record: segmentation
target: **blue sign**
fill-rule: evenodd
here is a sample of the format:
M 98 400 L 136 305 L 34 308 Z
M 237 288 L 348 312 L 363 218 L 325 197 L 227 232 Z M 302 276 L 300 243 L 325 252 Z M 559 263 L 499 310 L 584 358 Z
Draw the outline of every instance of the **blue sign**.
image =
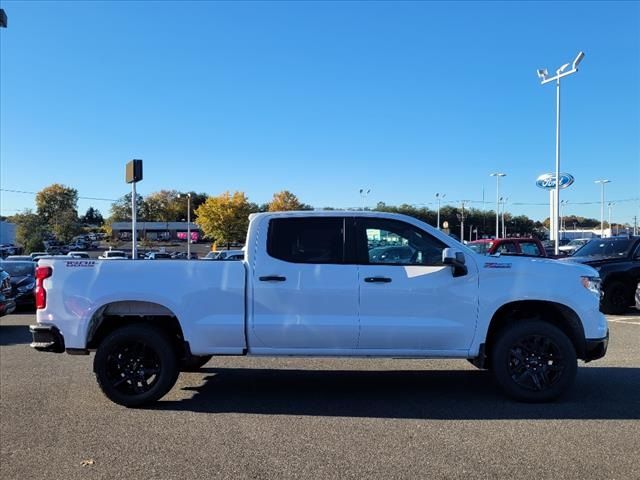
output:
M 540 188 L 547 190 L 551 190 L 556 188 L 556 182 L 555 175 L 548 173 L 539 176 L 536 181 L 536 185 Z M 566 188 L 573 184 L 575 179 L 572 175 L 565 173 L 560 173 L 560 179 L 559 188 L 562 189 Z

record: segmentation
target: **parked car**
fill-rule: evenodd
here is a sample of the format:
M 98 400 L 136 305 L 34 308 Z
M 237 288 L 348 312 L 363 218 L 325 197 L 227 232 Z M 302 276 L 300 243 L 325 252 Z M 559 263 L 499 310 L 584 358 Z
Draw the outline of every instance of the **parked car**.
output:
M 589 361 L 605 356 L 608 343 L 607 318 L 599 312 L 599 277 L 592 267 L 514 256 L 482 257 L 431 226 L 413 217 L 383 212 L 279 212 L 254 214 L 250 218 L 246 244 L 250 246 L 243 261 L 181 262 L 94 262 L 80 267 L 54 258 L 42 259 L 37 269 L 37 324 L 31 326 L 34 349 L 83 355 L 96 350 L 93 365 L 98 384 L 108 399 L 131 408 L 158 400 L 173 387 L 181 369 L 204 365 L 213 355 L 323 356 L 469 359 L 476 367 L 489 369 L 498 385 L 512 398 L 530 402 L 551 401 L 567 391 L 576 376 L 578 359 Z M 370 260 L 368 238 L 372 236 L 393 237 L 419 253 L 401 264 L 389 264 Z
M 571 255 L 575 253 L 579 249 L 591 240 L 588 238 L 582 238 L 580 239 L 574 239 L 565 245 L 559 246 L 559 251 L 566 255 Z
M 151 252 L 147 254 L 145 258 L 148 260 L 161 260 L 172 259 L 171 255 L 169 253 L 161 252 Z
M 15 300 L 12 295 L 12 288 L 10 280 L 10 275 L 1 268 L 0 269 L 0 316 L 11 314 L 15 310 L 16 306 Z
M 22 306 L 20 305 L 35 306 L 35 273 L 36 263 L 32 261 L 0 261 L 0 268 L 9 274 L 12 291 L 11 295 L 14 299 L 17 306 Z
M 103 253 L 103 254 L 98 257 L 99 259 L 110 260 L 119 260 L 126 259 L 128 258 L 125 252 L 117 250 L 109 250 L 104 252 Z
M 10 255 L 12 256 L 8 256 L 3 260 L 6 261 L 32 261 L 32 257 L 29 255 Z
M 213 260 L 217 259 L 217 258 L 220 253 L 220 251 L 209 251 L 203 258 L 202 256 L 202 260 Z
M 229 257 L 236 257 L 236 259 L 238 255 L 242 255 L 243 258 L 244 256 L 244 251 L 242 250 L 221 250 L 218 254 L 214 259 L 215 260 L 228 260 L 232 259 Z
M 615 237 L 591 240 L 572 255 L 562 260 L 567 262 L 578 263 L 591 266 L 599 272 L 602 284 L 601 310 L 605 313 L 614 314 L 624 313 L 628 307 L 633 306 L 635 302 L 634 296 L 640 280 L 640 236 L 635 237 Z
M 500 238 L 496 239 L 483 239 L 474 241 L 467 243 L 467 246 L 477 253 L 488 255 L 500 254 L 503 255 L 516 255 L 540 257 L 546 257 L 547 254 L 543 245 L 538 239 L 532 238 Z
M 35 260 L 38 256 L 39 257 L 50 255 L 48 252 L 33 252 L 29 255 L 31 259 L 31 260 Z
M 87 259 L 91 258 L 89 254 L 87 252 L 77 251 L 74 251 L 67 253 L 67 256 L 74 258 L 82 258 Z
M 369 249 L 369 256 L 370 260 L 379 263 L 386 263 L 390 264 L 405 263 L 409 261 L 417 250 L 412 248 L 408 246 L 397 246 L 377 247 Z

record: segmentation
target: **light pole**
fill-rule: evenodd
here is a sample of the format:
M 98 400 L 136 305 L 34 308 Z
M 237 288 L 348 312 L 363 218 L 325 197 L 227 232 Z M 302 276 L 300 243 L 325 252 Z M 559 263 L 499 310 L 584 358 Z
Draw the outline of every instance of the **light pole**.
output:
M 187 197 L 187 258 L 188 260 L 192 259 L 190 254 L 191 248 L 190 249 L 191 241 L 190 218 L 190 214 L 191 206 L 190 208 L 191 193 L 187 193 L 185 196 Z M 179 193 L 178 198 L 180 198 L 184 195 Z
M 538 69 L 537 74 L 540 79 L 542 85 L 556 80 L 556 146 L 555 151 L 556 155 L 555 172 L 554 209 L 553 230 L 555 242 L 554 251 L 555 249 L 555 255 L 559 255 L 559 244 L 558 240 L 559 226 L 558 224 L 559 220 L 558 216 L 559 212 L 560 168 L 560 79 L 578 71 L 577 67 L 584 57 L 584 53 L 580 51 L 571 64 L 567 63 L 563 65 L 556 71 L 556 75 L 551 77 L 549 75 L 547 69 Z M 570 65 L 572 70 L 565 71 Z
M 506 203 L 508 199 L 508 197 L 500 197 L 500 201 L 502 204 L 501 220 L 502 224 L 502 237 L 506 239 L 506 233 L 504 216 Z
M 566 225 L 564 223 L 564 215 L 563 211 L 567 204 L 568 204 L 568 200 L 562 200 L 560 203 L 560 213 L 559 211 L 560 219 L 560 229 L 563 233 L 563 239 L 564 237 L 564 233 L 566 229 Z
M 362 199 L 362 209 L 364 212 L 365 208 L 365 203 L 366 199 L 369 194 L 371 190 L 369 189 L 365 189 L 361 188 L 359 191 L 360 195 Z
M 613 236 L 612 226 L 611 222 L 612 208 L 615 204 L 614 202 L 608 202 L 608 222 L 610 233 L 609 237 L 610 236 Z M 616 234 L 618 233 L 617 231 Z
M 496 177 L 496 237 L 494 238 L 499 238 L 499 219 L 500 203 L 499 186 L 500 182 L 500 178 L 507 175 L 504 173 L 500 173 L 496 172 L 489 175 Z
M 436 193 L 435 196 L 437 200 L 437 229 L 440 230 L 440 212 L 441 200 L 447 195 L 445 194 Z
M 593 183 L 600 184 L 601 186 L 601 238 L 604 238 L 604 214 L 605 192 L 605 184 L 610 183 L 611 181 L 607 179 L 599 179 L 601 180 L 597 180 Z

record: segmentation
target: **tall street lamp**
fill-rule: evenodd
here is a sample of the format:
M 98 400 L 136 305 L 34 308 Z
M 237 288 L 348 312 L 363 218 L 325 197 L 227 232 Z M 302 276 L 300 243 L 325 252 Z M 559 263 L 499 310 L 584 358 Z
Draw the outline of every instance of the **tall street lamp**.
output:
M 365 205 L 366 199 L 369 194 L 372 191 L 369 189 L 365 189 L 361 188 L 359 191 L 360 195 L 362 199 L 362 209 L 364 212 L 365 208 Z
M 610 183 L 611 181 L 607 179 L 602 179 L 594 181 L 596 184 L 600 184 L 601 186 L 601 238 L 604 238 L 604 215 L 605 193 L 605 184 Z
M 500 182 L 500 178 L 506 176 L 506 173 L 493 173 L 489 176 L 496 176 L 496 235 L 495 239 L 500 237 L 499 232 L 499 219 L 500 203 L 499 186 Z
M 502 204 L 501 221 L 502 225 L 502 238 L 506 238 L 505 222 L 504 218 L 506 203 L 508 201 L 508 197 L 500 197 L 500 201 Z
M 613 236 L 613 233 L 611 220 L 612 212 L 612 207 L 616 204 L 613 202 L 608 202 L 608 223 L 610 231 L 610 236 Z M 616 230 L 616 234 L 618 233 Z
M 435 195 L 437 202 L 437 229 L 440 230 L 440 214 L 441 200 L 445 198 L 446 194 L 444 194 L 436 193 Z
M 559 198 L 560 182 L 559 178 L 560 174 L 560 79 L 564 77 L 572 74 L 578 71 L 577 67 L 584 57 L 584 53 L 580 51 L 575 58 L 572 63 L 566 63 L 556 70 L 556 76 L 549 76 L 547 69 L 538 69 L 537 74 L 540 79 L 542 85 L 556 80 L 556 146 L 555 181 L 553 217 L 553 231 L 555 242 L 555 255 L 559 255 L 559 244 L 558 240 L 559 226 Z M 571 65 L 571 70 L 567 71 L 565 70 Z
M 191 247 L 190 249 L 191 241 L 191 232 L 190 228 L 191 218 L 190 214 L 191 206 L 190 208 L 191 193 L 186 193 L 187 201 L 187 259 L 190 260 L 191 258 Z M 178 198 L 180 198 L 184 195 L 180 194 L 179 193 Z

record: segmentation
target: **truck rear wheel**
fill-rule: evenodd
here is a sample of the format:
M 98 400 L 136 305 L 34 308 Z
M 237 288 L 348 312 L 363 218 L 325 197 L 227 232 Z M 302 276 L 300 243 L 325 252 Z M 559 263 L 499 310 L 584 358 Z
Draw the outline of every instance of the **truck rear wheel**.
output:
M 114 402 L 127 407 L 136 407 L 151 403 L 162 397 L 173 387 L 179 374 L 177 357 L 173 344 L 161 330 L 145 325 L 130 325 L 118 329 L 109 334 L 99 345 L 94 360 L 94 370 L 98 384 L 105 396 Z
M 536 320 L 526 320 L 509 325 L 500 333 L 492 349 L 492 372 L 497 382 L 507 395 L 517 400 L 527 402 L 544 402 L 554 400 L 563 394 L 573 383 L 577 370 L 577 356 L 572 342 L 563 332 L 552 324 Z

